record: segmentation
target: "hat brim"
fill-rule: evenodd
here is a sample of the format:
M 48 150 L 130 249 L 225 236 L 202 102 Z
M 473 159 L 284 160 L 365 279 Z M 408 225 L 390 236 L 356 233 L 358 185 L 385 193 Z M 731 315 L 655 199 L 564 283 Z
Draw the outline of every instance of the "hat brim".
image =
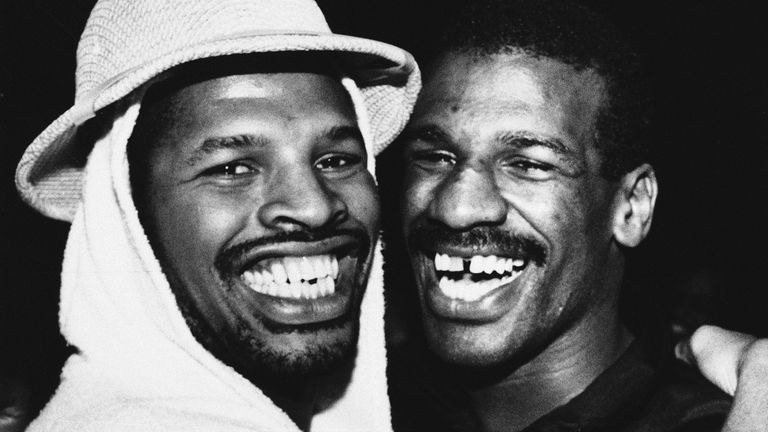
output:
M 129 69 L 102 85 L 79 97 L 74 105 L 48 126 L 27 148 L 18 165 L 16 172 L 16 186 L 25 201 L 46 216 L 71 222 L 81 195 L 82 176 L 86 158 L 93 144 L 92 140 L 78 138 L 81 126 L 102 109 L 122 99 L 163 72 L 175 67 L 195 60 L 232 55 L 283 52 L 322 52 L 334 57 L 344 73 L 355 79 L 363 95 L 372 131 L 374 153 L 378 154 L 395 138 L 406 124 L 420 87 L 420 78 L 417 66 L 411 55 L 401 49 L 385 43 L 356 37 L 326 33 L 244 35 L 201 43 L 168 53 L 142 65 Z M 74 141 L 81 141 L 81 145 L 74 145 Z

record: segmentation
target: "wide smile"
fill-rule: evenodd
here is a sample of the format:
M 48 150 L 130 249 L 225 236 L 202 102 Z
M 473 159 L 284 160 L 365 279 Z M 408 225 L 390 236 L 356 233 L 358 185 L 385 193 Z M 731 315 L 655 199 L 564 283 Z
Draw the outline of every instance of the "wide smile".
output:
M 253 267 L 243 272 L 241 279 L 255 292 L 275 297 L 301 299 L 315 299 L 324 297 L 334 294 L 336 289 L 335 285 L 339 272 L 339 258 L 332 254 L 321 254 L 323 255 L 299 256 L 292 256 L 267 259 L 258 263 Z
M 258 310 L 261 319 L 265 319 L 275 324 L 301 325 L 330 321 L 344 316 L 351 308 L 361 286 L 360 277 L 366 252 L 359 241 L 349 236 L 339 236 L 319 242 L 292 242 L 256 252 L 244 265 L 238 267 L 235 283 L 240 286 L 250 304 Z
M 475 301 L 481 298 L 495 289 L 511 282 L 521 275 L 527 264 L 524 259 L 518 259 L 499 257 L 492 255 L 487 256 L 475 255 L 470 257 L 452 256 L 447 254 L 435 253 L 434 262 L 435 271 L 439 289 L 444 296 L 468 302 Z
M 421 256 L 422 268 L 421 275 L 426 303 L 433 312 L 441 317 L 455 320 L 489 322 L 497 319 L 507 312 L 508 307 L 515 302 L 511 301 L 520 294 L 519 286 L 528 269 L 535 267 L 526 256 L 503 256 L 496 254 L 474 251 L 470 253 L 451 251 L 422 251 Z

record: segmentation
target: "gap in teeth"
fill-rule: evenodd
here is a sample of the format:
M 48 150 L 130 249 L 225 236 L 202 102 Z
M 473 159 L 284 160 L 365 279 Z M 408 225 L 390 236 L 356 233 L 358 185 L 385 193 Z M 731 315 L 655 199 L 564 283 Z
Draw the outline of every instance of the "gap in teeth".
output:
M 434 259 L 439 288 L 443 294 L 452 299 L 467 301 L 476 301 L 491 291 L 516 279 L 522 272 L 527 265 L 526 261 L 522 259 L 505 258 L 492 255 L 488 256 L 476 255 L 468 258 L 451 256 L 446 254 L 436 253 Z
M 264 260 L 242 274 L 241 279 L 253 290 L 260 293 L 276 297 L 313 299 L 333 294 L 335 290 L 335 281 L 338 277 L 339 269 L 338 258 L 331 254 L 309 256 L 289 256 Z
M 468 258 L 462 257 L 450 256 L 446 254 L 436 253 L 434 258 L 435 270 L 438 272 L 461 273 L 484 274 L 512 275 L 515 271 L 521 271 L 527 264 L 526 260 L 520 259 L 498 257 L 494 255 L 485 256 L 477 255 Z

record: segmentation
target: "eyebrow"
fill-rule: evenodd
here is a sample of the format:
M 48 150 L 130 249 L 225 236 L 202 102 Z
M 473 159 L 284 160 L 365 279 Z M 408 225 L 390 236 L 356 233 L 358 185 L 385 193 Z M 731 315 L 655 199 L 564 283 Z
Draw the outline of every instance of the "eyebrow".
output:
M 324 137 L 332 141 L 341 141 L 349 139 L 359 140 L 363 144 L 363 139 L 362 134 L 357 126 L 347 125 L 337 125 L 339 126 L 334 126 L 327 129 L 318 136 Z
M 436 125 L 430 124 L 423 126 L 408 128 L 400 135 L 399 140 L 405 141 L 406 140 L 419 140 L 432 143 L 441 142 L 450 142 L 449 136 L 443 129 Z
M 564 144 L 561 140 L 554 138 L 547 138 L 532 134 L 515 132 L 500 132 L 492 139 L 507 146 L 519 148 L 526 148 L 538 146 L 545 147 L 565 157 L 574 157 L 574 151 Z M 419 140 L 432 143 L 439 142 L 443 142 L 447 143 L 451 141 L 450 135 L 437 125 L 430 124 L 405 130 L 401 136 L 401 139 L 410 140 Z
M 247 134 L 239 135 L 219 137 L 212 137 L 204 140 L 199 147 L 195 149 L 192 153 L 185 161 L 187 165 L 194 166 L 207 155 L 223 150 L 231 150 L 260 148 L 269 145 L 273 139 L 263 135 Z M 334 141 L 341 141 L 349 139 L 354 139 L 363 143 L 363 138 L 361 132 L 356 126 L 347 125 L 331 126 L 320 133 L 319 137 Z
M 566 158 L 571 158 L 575 156 L 575 152 L 566 145 L 560 140 L 556 138 L 543 137 L 531 134 L 512 132 L 501 132 L 494 137 L 495 140 L 507 146 L 518 148 L 543 147 L 547 148 Z
M 194 166 L 207 155 L 223 150 L 253 148 L 264 147 L 272 141 L 267 137 L 262 135 L 255 135 L 247 134 L 245 135 L 239 135 L 219 137 L 212 137 L 204 140 L 200 146 L 196 148 L 186 160 L 186 164 L 190 166 Z
M 581 175 L 585 169 L 584 163 L 580 158 L 577 152 L 570 148 L 557 138 L 542 137 L 537 135 L 526 133 L 519 133 L 503 132 L 496 135 L 495 139 L 505 145 L 517 149 L 521 149 L 535 147 L 543 147 L 549 149 L 558 155 L 562 162 L 572 169 L 570 176 L 576 176 Z

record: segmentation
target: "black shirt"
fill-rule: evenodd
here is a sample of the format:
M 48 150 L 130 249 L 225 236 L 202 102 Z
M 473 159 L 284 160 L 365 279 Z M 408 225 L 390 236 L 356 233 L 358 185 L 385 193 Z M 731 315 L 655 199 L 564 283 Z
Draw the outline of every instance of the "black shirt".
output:
M 673 432 L 699 432 L 720 431 L 730 407 L 730 398 L 701 377 L 697 371 L 673 359 L 660 367 L 641 343 L 635 342 L 612 365 L 581 393 L 568 402 L 545 415 L 526 428 L 523 432 Z M 441 378 L 441 368 L 430 360 L 430 356 L 412 349 L 400 349 L 390 354 L 389 383 L 394 428 L 396 432 L 432 431 L 475 432 L 483 430 L 480 420 L 472 410 L 467 394 L 449 385 L 450 379 Z

